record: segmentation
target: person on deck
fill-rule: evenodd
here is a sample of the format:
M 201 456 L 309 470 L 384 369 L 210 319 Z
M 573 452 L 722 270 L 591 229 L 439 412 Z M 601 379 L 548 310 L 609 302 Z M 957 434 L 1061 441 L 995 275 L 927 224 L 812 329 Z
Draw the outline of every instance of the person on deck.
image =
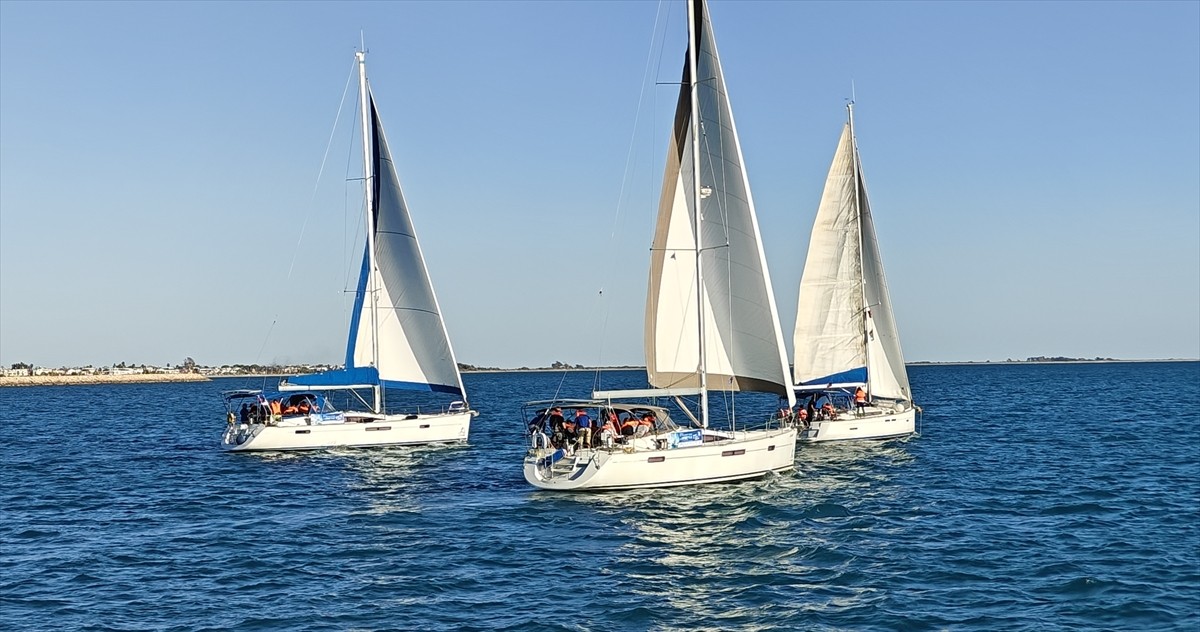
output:
M 854 396 L 855 400 L 856 412 L 857 416 L 862 416 L 865 412 L 868 403 L 866 391 L 860 386 L 856 388 Z
M 587 414 L 585 409 L 581 408 L 577 408 L 575 412 L 575 422 L 576 432 L 579 438 L 581 447 L 587 448 L 591 447 L 592 425 L 590 418 Z
M 553 433 L 548 423 L 549 415 L 549 410 L 543 410 L 535 415 L 528 425 L 528 430 L 531 435 L 539 431 L 544 431 L 548 436 Z
M 567 440 L 566 427 L 566 422 L 560 407 L 555 407 L 550 410 L 550 414 L 547 420 L 547 424 L 550 429 L 551 440 L 553 445 L 560 448 L 564 446 Z
M 248 403 L 243 403 L 240 408 L 239 413 L 239 421 L 244 424 L 248 423 L 250 418 L 250 409 Z
M 655 418 L 654 414 L 649 412 L 642 415 L 641 419 L 638 421 L 638 425 L 636 431 L 636 437 L 643 437 L 649 434 L 653 431 L 655 423 Z
M 611 447 L 610 439 L 614 441 L 620 434 L 618 417 L 614 411 L 609 411 L 600 432 L 601 441 L 604 446 Z
M 620 432 L 623 437 L 632 437 L 636 432 L 639 422 L 638 418 L 634 415 L 631 412 L 626 418 L 621 421 Z

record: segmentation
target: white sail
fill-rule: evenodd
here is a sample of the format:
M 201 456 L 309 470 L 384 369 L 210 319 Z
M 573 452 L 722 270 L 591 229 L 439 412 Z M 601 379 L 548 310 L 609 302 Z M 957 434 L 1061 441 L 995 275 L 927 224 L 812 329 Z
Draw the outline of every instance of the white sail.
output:
M 908 381 L 887 289 L 851 120 L 844 127 L 827 179 L 813 228 L 800 288 L 794 337 L 794 378 L 796 384 L 819 386 L 829 383 L 864 383 L 873 397 L 911 400 Z
M 368 83 L 365 68 L 365 51 L 356 52 L 362 124 L 366 240 L 354 307 L 351 314 L 344 368 L 280 380 L 281 397 L 259 391 L 237 391 L 227 394 L 227 427 L 222 439 L 222 448 L 232 451 L 309 450 L 329 448 L 466 442 L 475 412 L 467 406 L 462 382 Z M 443 411 L 388 412 L 384 394 L 387 388 L 437 391 L 461 396 Z M 336 410 L 324 395 L 296 392 L 370 388 L 373 397 L 366 410 Z
M 696 20 L 699 127 L 700 241 L 697 246 L 693 200 L 692 114 L 690 104 L 691 76 L 686 63 L 667 161 L 652 252 L 646 323 L 646 360 L 650 385 L 660 388 L 692 387 L 700 385 L 700 370 L 707 370 L 707 388 L 726 391 L 745 390 L 790 394 L 786 354 L 754 208 L 706 4 L 696 2 Z M 703 286 L 697 291 L 696 250 L 702 252 Z M 704 332 L 700 332 L 698 300 L 703 307 Z M 704 368 L 701 364 L 699 340 L 704 340 Z
M 462 392 L 461 380 L 455 359 L 382 127 L 372 99 L 373 138 L 375 165 L 374 198 L 376 202 L 374 243 L 377 271 L 364 270 L 359 289 L 375 287 L 378 293 L 376 308 L 378 347 L 377 369 L 380 380 L 390 387 Z M 357 318 L 353 327 L 349 353 L 356 367 L 370 366 L 374 361 L 373 354 L 370 300 L 356 304 Z M 373 285 L 365 275 L 374 273 L 375 277 Z
M 728 430 L 709 429 L 708 390 L 753 390 L 779 393 L 794 405 L 779 325 L 753 207 L 704 0 L 688 0 L 689 49 L 670 145 L 652 252 L 645 335 L 649 389 L 592 392 L 594 400 L 578 400 L 572 404 L 611 420 L 624 419 L 620 437 L 609 427 L 595 444 L 586 433 L 577 448 L 561 430 L 549 436 L 537 429 L 547 418 L 548 402 L 531 402 L 538 412 L 528 427 L 531 444 L 524 460 L 525 479 L 535 487 L 560 491 L 660 487 L 739 480 L 792 469 L 798 429 L 778 417 L 761 430 L 737 430 L 731 415 Z M 631 407 L 618 405 L 613 398 L 673 397 L 683 418 L 698 427 L 682 428 L 665 408 L 640 403 Z M 699 411 L 695 415 L 680 397 L 698 395 Z M 642 413 L 637 431 L 629 425 Z
M 387 388 L 434 391 L 464 395 L 462 381 L 393 162 L 372 94 L 364 83 L 366 142 L 368 221 L 369 228 L 351 321 L 344 369 L 292 378 L 288 387 L 342 387 L 370 385 L 378 389 Z
M 861 196 L 862 220 L 864 296 L 867 309 L 868 372 L 870 391 L 874 396 L 911 401 L 911 392 L 885 277 L 883 265 L 869 204 L 860 158 L 858 171 Z

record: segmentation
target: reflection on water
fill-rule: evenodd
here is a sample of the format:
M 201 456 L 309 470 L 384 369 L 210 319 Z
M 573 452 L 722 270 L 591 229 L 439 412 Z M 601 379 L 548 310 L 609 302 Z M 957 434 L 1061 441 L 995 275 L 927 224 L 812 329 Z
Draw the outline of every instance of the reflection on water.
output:
M 824 597 L 816 602 L 806 596 L 804 610 L 819 611 L 870 605 L 880 598 L 878 589 L 864 585 L 851 569 L 863 565 L 858 553 L 845 545 L 847 532 L 858 540 L 881 528 L 864 511 L 862 505 L 893 502 L 900 493 L 893 482 L 914 460 L 902 441 L 882 443 L 832 444 L 800 447 L 796 471 L 744 482 L 687 487 L 571 495 L 536 494 L 530 499 L 548 511 L 606 516 L 614 537 L 601 569 L 617 592 L 630 591 L 661 602 L 665 608 L 707 621 L 717 627 L 733 626 L 743 629 L 758 629 L 765 609 L 785 607 L 796 602 L 794 591 L 817 591 Z M 746 607 L 745 592 L 759 592 L 755 599 L 762 606 Z M 839 524 L 849 531 L 830 529 Z

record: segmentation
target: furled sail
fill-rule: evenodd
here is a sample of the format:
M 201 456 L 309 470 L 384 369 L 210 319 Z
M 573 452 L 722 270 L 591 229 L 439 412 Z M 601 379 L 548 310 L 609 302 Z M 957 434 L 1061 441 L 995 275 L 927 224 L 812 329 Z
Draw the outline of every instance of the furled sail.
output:
M 782 335 L 746 173 L 706 5 L 702 0 L 696 3 L 698 102 L 699 107 L 700 233 L 699 248 L 695 233 L 692 141 L 693 125 L 690 104 L 691 76 L 686 62 L 668 155 L 652 252 L 646 322 L 646 358 L 649 383 L 658 388 L 698 386 L 700 370 L 707 370 L 707 386 L 715 390 L 742 390 L 787 393 L 790 386 Z M 703 284 L 697 291 L 696 251 L 701 252 Z M 705 367 L 700 367 L 700 339 L 705 343 Z M 700 332 L 698 300 L 703 307 L 704 333 Z

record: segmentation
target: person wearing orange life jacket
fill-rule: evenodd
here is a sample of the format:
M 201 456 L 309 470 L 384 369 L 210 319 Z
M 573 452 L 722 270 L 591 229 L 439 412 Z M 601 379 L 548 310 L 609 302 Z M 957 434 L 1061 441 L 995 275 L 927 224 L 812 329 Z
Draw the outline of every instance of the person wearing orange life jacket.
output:
M 867 405 L 867 393 L 861 386 L 856 388 L 855 394 L 854 394 L 856 410 L 856 415 L 861 416 L 865 413 L 865 409 Z
M 270 400 L 269 404 L 272 416 L 275 417 L 282 415 L 282 405 L 280 400 Z
M 635 415 L 631 414 L 622 421 L 620 427 L 620 434 L 627 437 L 634 435 L 638 426 L 639 422 L 638 418 Z

